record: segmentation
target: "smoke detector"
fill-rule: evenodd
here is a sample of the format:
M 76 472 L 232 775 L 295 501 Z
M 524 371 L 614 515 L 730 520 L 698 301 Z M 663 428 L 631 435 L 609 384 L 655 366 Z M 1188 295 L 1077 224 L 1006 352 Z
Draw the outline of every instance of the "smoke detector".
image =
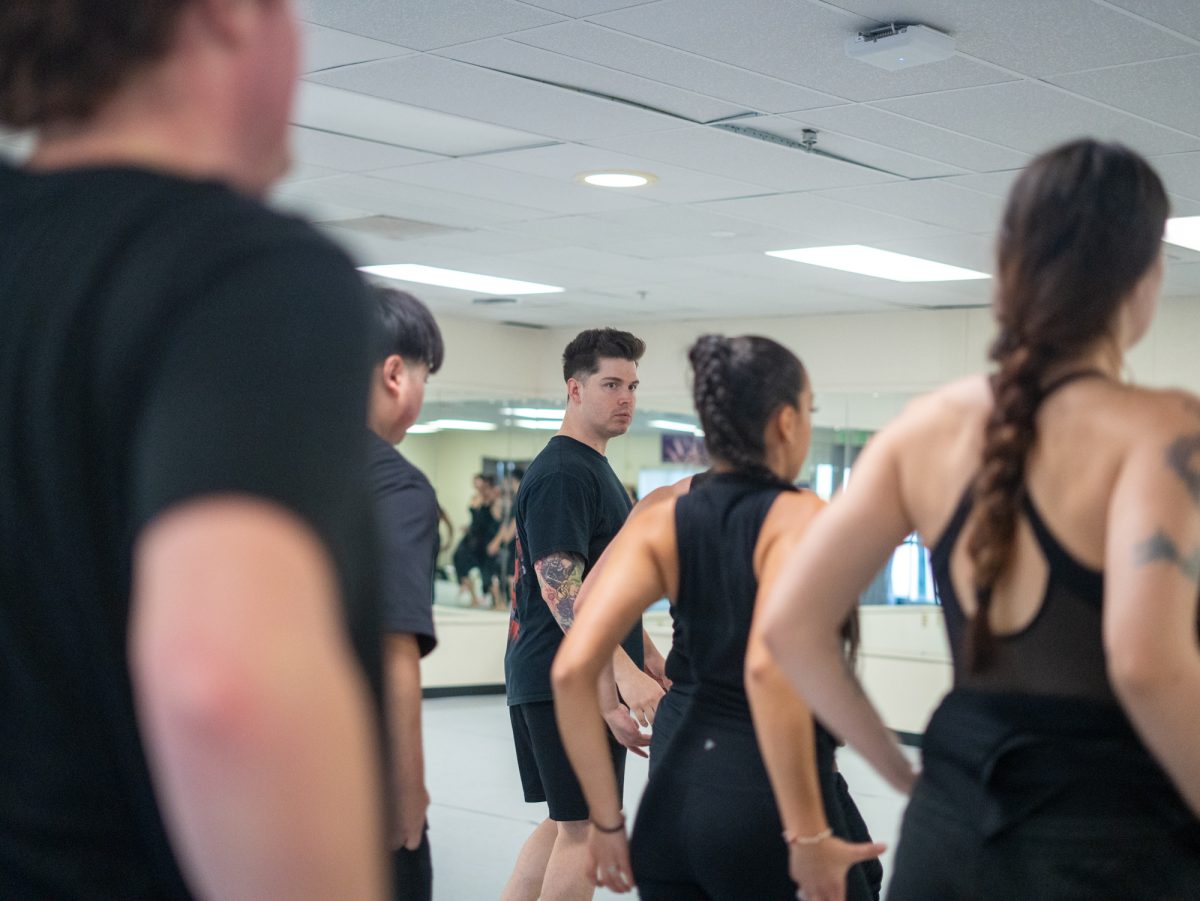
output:
M 895 71 L 947 59 L 955 54 L 955 42 L 953 37 L 920 24 L 900 25 L 893 24 L 860 33 L 845 41 L 845 52 L 849 57 L 889 71 Z

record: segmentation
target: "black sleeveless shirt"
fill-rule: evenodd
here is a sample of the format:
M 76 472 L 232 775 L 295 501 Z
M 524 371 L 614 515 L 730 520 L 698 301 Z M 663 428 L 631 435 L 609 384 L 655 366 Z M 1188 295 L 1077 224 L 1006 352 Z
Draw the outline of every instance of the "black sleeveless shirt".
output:
M 950 559 L 963 531 L 973 503 L 972 488 L 967 489 L 943 535 L 931 551 L 931 563 L 943 608 L 954 665 L 955 685 L 983 690 L 1072 697 L 1117 703 L 1106 670 L 1102 633 L 1103 574 L 1082 564 L 1066 551 L 1049 530 L 1028 494 L 1022 499 L 1022 513 L 1029 522 L 1049 571 L 1040 606 L 1031 621 L 1017 632 L 995 635 L 996 651 L 993 662 L 981 672 L 970 673 L 965 664 L 965 646 L 968 621 L 950 575 Z
M 695 692 L 707 711 L 749 721 L 750 714 L 745 692 L 743 670 L 758 584 L 753 565 L 754 553 L 763 522 L 780 492 L 795 490 L 791 486 L 763 475 L 730 472 L 715 473 L 676 501 L 675 518 L 679 564 L 679 584 L 674 606 L 675 626 L 675 649 L 688 664 Z

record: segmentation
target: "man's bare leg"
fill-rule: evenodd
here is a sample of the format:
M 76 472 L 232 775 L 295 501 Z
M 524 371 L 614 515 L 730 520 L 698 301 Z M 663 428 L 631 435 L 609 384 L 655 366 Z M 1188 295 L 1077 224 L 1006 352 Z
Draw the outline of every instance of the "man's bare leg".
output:
M 558 834 L 557 824 L 549 819 L 544 819 L 538 826 L 523 845 L 510 878 L 500 897 L 500 901 L 536 901 L 541 895 L 548 862 Z
M 588 821 L 557 822 L 558 832 L 546 868 L 541 901 L 591 901 L 594 895 L 595 888 L 586 871 L 587 853 Z

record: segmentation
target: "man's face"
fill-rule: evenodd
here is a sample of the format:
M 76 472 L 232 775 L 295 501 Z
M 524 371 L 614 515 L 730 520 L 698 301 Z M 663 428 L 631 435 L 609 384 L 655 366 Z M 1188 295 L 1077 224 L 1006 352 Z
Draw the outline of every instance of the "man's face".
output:
M 637 365 L 633 361 L 613 358 L 600 358 L 598 371 L 580 380 L 572 379 L 567 383 L 571 401 L 580 403 L 583 421 L 596 436 L 606 439 L 623 435 L 630 427 L 636 407 L 636 391 L 638 384 Z

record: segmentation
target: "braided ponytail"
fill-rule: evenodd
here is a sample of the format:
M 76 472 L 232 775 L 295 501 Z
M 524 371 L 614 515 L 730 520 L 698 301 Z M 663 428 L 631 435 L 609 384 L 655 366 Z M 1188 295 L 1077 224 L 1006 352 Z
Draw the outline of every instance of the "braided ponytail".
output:
M 1036 438 L 1036 415 L 1041 399 L 1041 384 L 1049 356 L 1018 342 L 1009 334 L 1003 333 L 992 348 L 992 358 L 1001 364 L 992 381 L 994 406 L 986 424 L 981 466 L 974 485 L 975 520 L 968 541 L 968 553 L 973 565 L 977 608 L 971 624 L 968 648 L 968 664 L 973 672 L 985 668 L 992 662 L 996 646 L 989 622 L 991 595 L 1011 556 L 1021 502 L 1024 496 L 1025 463 Z
M 994 403 L 985 428 L 981 467 L 974 483 L 974 512 L 967 548 L 972 565 L 978 606 L 968 636 L 968 666 L 976 673 L 993 661 L 997 646 L 988 621 L 993 592 L 1011 558 L 1024 493 L 1027 458 L 1037 438 L 1036 419 L 1048 374 L 1091 353 L 1101 341 L 1111 338 L 1121 306 L 1158 257 L 1168 205 L 1161 181 L 1145 160 L 1121 145 L 1082 140 L 1065 144 L 1039 157 L 1020 175 L 1010 195 L 1000 229 L 994 310 L 1000 331 L 989 356 L 999 367 L 991 381 Z

